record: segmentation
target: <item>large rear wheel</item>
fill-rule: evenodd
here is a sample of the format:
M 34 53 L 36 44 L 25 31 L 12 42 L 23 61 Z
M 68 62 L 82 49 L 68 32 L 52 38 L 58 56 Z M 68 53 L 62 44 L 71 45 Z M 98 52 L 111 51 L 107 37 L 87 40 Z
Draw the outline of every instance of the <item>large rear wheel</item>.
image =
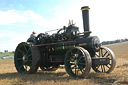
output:
M 18 43 L 17 49 L 16 47 L 14 58 L 14 62 L 16 69 L 19 73 L 35 73 L 37 70 L 40 63 L 40 53 L 38 47 L 35 47 L 32 43 L 28 42 L 23 42 L 19 44 Z
M 70 48 L 72 49 L 68 50 L 66 54 L 64 64 L 65 62 L 65 68 L 68 74 L 73 77 L 78 78 L 84 78 L 90 71 L 92 63 L 91 60 L 90 53 L 89 55 L 88 51 L 81 47 L 73 47 L 75 48 Z

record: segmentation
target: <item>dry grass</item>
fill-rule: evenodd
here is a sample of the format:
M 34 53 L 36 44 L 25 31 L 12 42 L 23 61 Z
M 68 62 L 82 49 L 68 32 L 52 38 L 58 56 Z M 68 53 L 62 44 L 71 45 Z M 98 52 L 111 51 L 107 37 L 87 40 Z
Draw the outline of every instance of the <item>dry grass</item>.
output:
M 57 70 L 53 72 L 43 72 L 39 69 L 37 73 L 35 74 L 21 74 L 17 73 L 17 72 L 14 66 L 13 59 L 0 60 L 0 85 L 33 85 L 97 85 L 118 85 L 122 84 L 124 85 L 128 85 L 128 42 L 125 42 L 125 43 L 110 45 L 106 46 L 113 50 L 117 58 L 117 63 L 115 68 L 114 71 L 109 74 L 101 73 L 95 73 L 92 69 L 88 76 L 84 79 L 75 79 L 69 76 L 68 75 L 65 70 L 64 68 L 60 68 Z

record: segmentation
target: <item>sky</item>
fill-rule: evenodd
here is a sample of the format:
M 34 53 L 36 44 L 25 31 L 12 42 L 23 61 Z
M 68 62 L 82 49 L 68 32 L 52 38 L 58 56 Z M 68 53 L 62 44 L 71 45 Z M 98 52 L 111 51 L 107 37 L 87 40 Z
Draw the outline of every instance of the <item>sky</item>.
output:
M 69 20 L 73 20 L 73 21 L 77 27 L 78 26 L 80 31 L 83 32 L 83 25 L 81 7 L 84 6 L 89 6 L 90 8 L 89 12 L 90 26 L 90 31 L 92 31 L 91 36 L 98 36 L 101 42 L 103 41 L 107 41 L 119 39 L 123 39 L 128 38 L 128 4 L 127 6 L 128 0 L 0 0 L 0 52 L 1 52 L 5 51 L 3 50 L 14 51 L 17 46 L 20 42 L 24 42 L 29 38 L 31 34 L 34 30 L 38 36 L 39 33 L 43 33 L 46 31 L 63 28 L 61 27 L 65 26 L 69 26 L 68 25 Z

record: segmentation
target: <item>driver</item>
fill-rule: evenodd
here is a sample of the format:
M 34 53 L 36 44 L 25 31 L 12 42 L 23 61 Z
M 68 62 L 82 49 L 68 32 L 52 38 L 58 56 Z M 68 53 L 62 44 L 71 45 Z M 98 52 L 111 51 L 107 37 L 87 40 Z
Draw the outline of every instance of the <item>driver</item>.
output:
M 36 32 L 33 31 L 31 35 L 29 36 L 35 39 L 36 37 Z

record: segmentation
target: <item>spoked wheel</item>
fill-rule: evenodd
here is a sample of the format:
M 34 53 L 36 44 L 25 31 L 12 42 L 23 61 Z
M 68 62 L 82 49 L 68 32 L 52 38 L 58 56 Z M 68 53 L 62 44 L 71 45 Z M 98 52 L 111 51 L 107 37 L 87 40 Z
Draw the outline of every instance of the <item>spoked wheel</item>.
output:
M 40 63 L 40 53 L 37 47 L 33 46 L 33 44 L 28 42 L 23 42 L 21 43 L 17 46 L 17 47 L 15 51 L 14 60 L 15 66 L 18 72 L 21 73 L 35 73 L 37 71 L 39 63 Z
M 64 64 L 65 62 L 65 68 L 68 74 L 73 77 L 78 78 L 83 78 L 90 72 L 91 66 L 92 65 L 91 58 L 88 52 L 88 51 L 81 47 L 73 47 L 75 48 L 70 48 L 72 49 L 68 50 L 66 54 Z
M 116 64 L 116 58 L 113 52 L 111 52 L 113 51 L 106 47 L 101 47 L 99 51 L 99 53 L 98 51 L 95 55 L 95 58 L 102 57 L 108 57 L 109 59 L 109 64 L 105 65 L 99 65 L 95 66 L 97 65 L 92 65 L 92 67 L 95 72 L 99 72 L 110 73 L 112 71 L 113 71 L 114 68 Z

